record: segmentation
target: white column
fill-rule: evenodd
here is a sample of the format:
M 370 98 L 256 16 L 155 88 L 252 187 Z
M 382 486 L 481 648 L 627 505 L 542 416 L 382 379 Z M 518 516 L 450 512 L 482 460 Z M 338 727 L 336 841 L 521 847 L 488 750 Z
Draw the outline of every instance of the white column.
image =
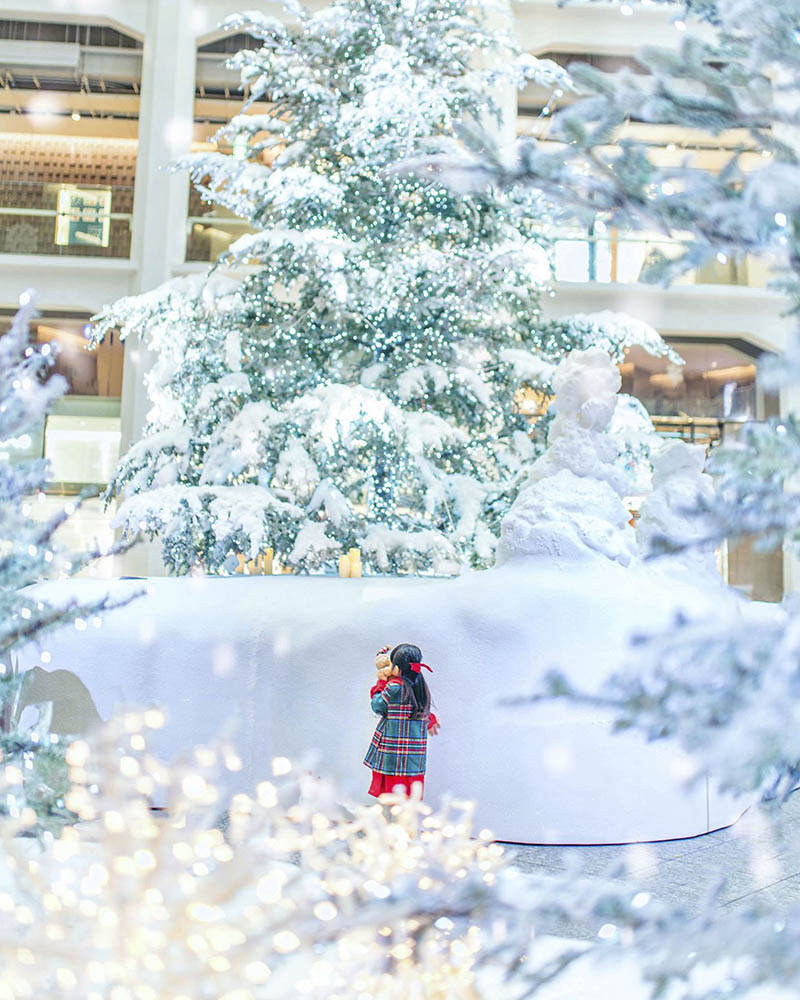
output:
M 162 168 L 190 150 L 193 123 L 196 46 L 191 0 L 148 0 L 144 41 L 131 253 L 138 275 L 134 292 L 145 292 L 172 278 L 175 267 L 184 262 L 189 180 L 185 172 L 171 173 Z M 121 454 L 141 436 L 149 407 L 144 378 L 154 359 L 133 334 L 126 340 L 121 405 Z M 137 547 L 123 559 L 119 572 L 136 575 L 163 572 L 157 543 Z
M 137 292 L 148 291 L 172 277 L 175 265 L 183 263 L 189 183 L 186 173 L 168 173 L 163 168 L 190 149 L 194 108 L 195 48 L 191 0 L 149 0 L 144 44 L 132 234 L 132 257 L 138 268 Z M 144 425 L 148 405 L 143 378 L 149 359 L 134 338 L 129 338 L 126 347 L 122 397 L 122 447 L 125 451 L 139 436 Z
M 499 107 L 501 116 L 499 122 L 487 116 L 483 124 L 504 156 L 512 156 L 517 136 L 518 90 L 512 85 L 494 87 L 491 95 Z M 515 37 L 516 27 L 510 0 L 498 0 L 484 11 L 484 24 L 491 30 L 498 32 L 506 32 Z

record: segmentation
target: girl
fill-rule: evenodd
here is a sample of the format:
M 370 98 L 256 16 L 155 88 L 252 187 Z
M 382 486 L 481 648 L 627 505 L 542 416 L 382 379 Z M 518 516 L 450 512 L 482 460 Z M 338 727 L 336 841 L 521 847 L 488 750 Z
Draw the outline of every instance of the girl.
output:
M 418 783 L 422 793 L 426 766 L 427 733 L 437 734 L 439 727 L 438 721 L 430 709 L 432 696 L 421 670 L 433 671 L 422 660 L 421 650 L 416 645 L 404 643 L 391 650 L 390 662 L 400 670 L 399 678 L 391 678 L 380 690 L 373 689 L 371 709 L 381 716 L 364 762 L 374 773 L 368 793 L 376 797 L 400 786 L 410 795 L 412 786 Z

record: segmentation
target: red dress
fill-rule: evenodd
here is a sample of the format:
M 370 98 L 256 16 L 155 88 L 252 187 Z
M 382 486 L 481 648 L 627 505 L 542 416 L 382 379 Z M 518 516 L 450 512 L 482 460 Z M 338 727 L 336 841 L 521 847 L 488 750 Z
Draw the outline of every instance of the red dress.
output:
M 402 788 L 407 796 L 411 795 L 413 784 L 420 784 L 420 793 L 424 792 L 424 775 L 389 775 L 373 770 L 371 783 L 367 793 L 375 797 L 386 793 L 390 793 Z M 385 688 L 388 683 L 402 683 L 399 679 L 391 678 L 387 680 L 378 680 L 369 693 L 371 698 L 377 693 Z M 428 730 L 439 723 L 436 716 L 432 711 L 429 716 Z

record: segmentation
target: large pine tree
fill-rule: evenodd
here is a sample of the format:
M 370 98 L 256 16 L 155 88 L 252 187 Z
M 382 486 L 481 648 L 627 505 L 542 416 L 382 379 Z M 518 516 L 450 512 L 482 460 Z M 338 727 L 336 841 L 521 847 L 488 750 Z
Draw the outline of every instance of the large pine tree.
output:
M 491 559 L 499 522 L 537 448 L 521 401 L 527 388 L 546 388 L 550 362 L 609 333 L 599 323 L 542 322 L 539 300 L 546 280 L 548 205 L 527 190 L 460 194 L 433 180 L 394 169 L 401 160 L 434 154 L 456 142 L 461 124 L 500 117 L 494 94 L 532 78 L 552 87 L 565 83 L 559 67 L 522 54 L 464 0 L 339 0 L 316 14 L 287 2 L 288 23 L 251 12 L 227 22 L 261 41 L 233 58 L 254 102 L 269 101 L 268 113 L 242 113 L 223 129 L 219 138 L 248 144 L 243 158 L 215 153 L 191 157 L 186 164 L 207 199 L 247 220 L 255 232 L 236 241 L 210 278 L 182 280 L 108 308 L 98 320 L 97 337 L 113 326 L 136 331 L 159 356 L 148 386 L 154 405 L 144 437 L 123 459 L 109 491 L 125 498 L 121 516 L 127 530 L 162 535 L 165 561 L 173 571 L 231 571 L 240 552 L 249 557 L 271 545 L 290 566 L 305 570 L 334 565 L 339 553 L 357 545 L 369 571 L 453 572 L 463 565 L 484 565 Z M 219 281 L 221 267 L 248 274 L 243 280 Z M 614 326 L 612 350 L 625 340 L 626 329 Z

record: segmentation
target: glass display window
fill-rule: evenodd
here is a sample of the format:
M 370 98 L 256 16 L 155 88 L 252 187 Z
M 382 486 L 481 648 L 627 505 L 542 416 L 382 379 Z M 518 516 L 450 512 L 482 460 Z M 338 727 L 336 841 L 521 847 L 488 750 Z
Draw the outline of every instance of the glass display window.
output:
M 123 344 L 115 331 L 110 332 L 96 349 L 90 347 L 89 315 L 60 314 L 52 312 L 46 312 L 32 321 L 30 331 L 31 341 L 39 344 L 45 353 L 52 352 L 55 358 L 55 372 L 67 378 L 69 395 L 114 398 L 121 397 L 124 350 Z M 13 317 L 11 313 L 2 313 L 0 317 L 0 331 L 5 332 L 10 326 Z
M 686 363 L 679 365 L 665 358 L 652 356 L 636 345 L 626 349 L 624 361 L 620 368 L 623 382 L 622 391 L 633 395 L 644 404 L 651 416 L 709 418 L 720 421 L 742 421 L 760 418 L 762 406 L 757 385 L 757 360 L 760 353 L 757 348 L 740 340 L 733 341 L 707 338 L 687 340 L 667 338 Z
M 63 414 L 55 413 L 48 416 L 45 429 L 44 454 L 50 464 L 50 481 L 54 483 L 105 485 L 112 476 L 119 457 L 120 443 L 120 416 L 111 416 L 84 414 Z

